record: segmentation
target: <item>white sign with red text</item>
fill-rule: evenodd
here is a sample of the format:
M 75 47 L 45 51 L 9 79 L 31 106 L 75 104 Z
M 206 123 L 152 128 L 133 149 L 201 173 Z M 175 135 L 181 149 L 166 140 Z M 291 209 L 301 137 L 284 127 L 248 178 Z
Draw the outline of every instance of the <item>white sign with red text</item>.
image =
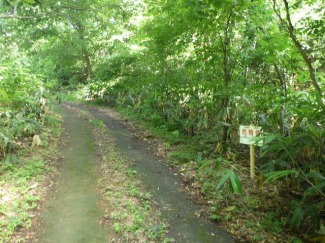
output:
M 263 135 L 262 134 L 262 127 L 252 126 L 248 126 L 240 125 L 240 143 L 242 144 L 253 145 L 257 142 L 256 141 L 252 141 L 252 138 Z M 263 144 L 263 140 L 260 140 L 257 144 L 258 146 L 262 146 Z

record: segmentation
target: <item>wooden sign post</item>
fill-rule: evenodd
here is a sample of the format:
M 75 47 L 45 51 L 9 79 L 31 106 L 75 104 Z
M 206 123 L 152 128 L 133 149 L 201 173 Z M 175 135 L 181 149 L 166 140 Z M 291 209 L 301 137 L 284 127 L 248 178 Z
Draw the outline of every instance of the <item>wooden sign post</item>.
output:
M 252 140 L 254 138 L 260 135 L 262 130 L 262 128 L 261 127 L 253 126 L 254 125 L 249 126 L 245 126 L 241 125 L 240 128 L 240 143 L 250 145 L 250 174 L 251 178 L 254 178 L 255 176 L 255 149 L 254 145 L 256 142 Z M 263 140 L 262 140 L 257 143 L 258 146 L 262 146 L 263 144 Z
M 251 178 L 254 178 L 255 176 L 255 149 L 254 145 L 250 145 L 250 174 Z

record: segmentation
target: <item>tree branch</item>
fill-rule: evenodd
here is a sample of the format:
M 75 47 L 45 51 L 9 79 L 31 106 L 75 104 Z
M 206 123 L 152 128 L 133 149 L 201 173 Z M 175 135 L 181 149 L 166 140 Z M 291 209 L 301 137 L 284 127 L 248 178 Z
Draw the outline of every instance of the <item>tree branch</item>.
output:
M 50 11 L 43 14 L 37 15 L 23 16 L 25 15 L 17 15 L 16 13 L 12 14 L 2 14 L 0 15 L 0 19 L 34 19 L 46 17 L 51 14 L 60 10 L 61 9 L 66 9 L 80 11 L 90 11 L 104 13 L 101 9 L 101 8 L 108 7 L 119 7 L 119 5 L 112 5 L 106 4 L 108 5 L 103 5 L 98 8 L 86 8 L 70 6 L 63 6 L 57 7 Z
M 289 5 L 287 0 L 283 0 L 285 6 L 287 23 L 288 31 L 290 36 L 296 47 L 300 53 L 304 60 L 308 68 L 311 80 L 313 85 L 315 89 L 322 98 L 322 92 L 318 83 L 317 82 L 315 75 L 314 68 L 312 67 L 312 63 L 309 57 L 301 44 L 298 39 L 294 32 L 294 27 L 292 23 L 289 9 Z
M 11 19 L 9 18 L 18 19 L 33 19 L 45 17 L 48 15 L 49 15 L 59 10 L 57 7 L 56 9 L 52 9 L 54 10 L 48 12 L 44 14 L 31 16 L 27 16 L 12 14 L 4 14 L 0 15 L 0 19 Z
M 284 20 L 284 17 L 283 19 L 280 12 L 277 8 L 276 0 L 272 0 L 273 4 L 273 8 L 275 13 L 278 17 L 281 23 L 285 25 L 287 27 L 288 33 L 291 39 L 298 51 L 301 55 L 308 69 L 310 78 L 313 86 L 316 91 L 319 95 L 321 98 L 322 96 L 322 92 L 320 87 L 316 79 L 316 77 L 314 69 L 312 65 L 312 62 L 306 51 L 304 49 L 302 45 L 298 39 L 295 33 L 295 29 L 292 23 L 291 18 L 289 4 L 287 0 L 282 0 L 285 8 L 285 12 L 286 16 Z M 322 102 L 321 105 L 323 105 Z

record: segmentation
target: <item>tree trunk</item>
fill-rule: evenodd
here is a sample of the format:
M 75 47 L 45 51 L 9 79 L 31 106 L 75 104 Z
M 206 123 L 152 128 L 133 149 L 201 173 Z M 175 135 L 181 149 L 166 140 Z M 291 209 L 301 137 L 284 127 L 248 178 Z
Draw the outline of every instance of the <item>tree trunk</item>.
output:
M 92 68 L 90 59 L 88 55 L 86 54 L 84 54 L 84 58 L 86 65 L 87 80 L 91 79 L 92 75 Z
M 85 29 L 83 25 L 78 21 L 73 21 L 70 17 L 69 19 L 70 23 L 74 26 L 75 29 L 78 33 L 79 37 L 82 42 L 82 46 L 81 44 L 82 50 L 81 48 L 82 59 L 84 60 L 86 68 L 85 72 L 86 74 L 86 80 L 87 80 L 91 79 L 92 75 L 92 67 L 90 57 L 87 46 L 87 40 L 85 39 L 85 35 L 84 33 Z
M 230 48 L 230 44 L 229 31 L 231 27 L 230 24 L 231 26 L 232 8 L 227 19 L 224 33 L 223 46 L 223 56 L 224 54 L 223 61 L 224 81 L 226 92 L 223 99 L 222 100 L 222 106 L 226 113 L 225 122 L 230 124 L 231 120 L 228 113 L 228 111 L 230 98 L 228 93 L 229 85 L 231 81 L 231 68 L 229 62 L 229 58 L 231 54 L 229 48 Z M 228 126 L 224 126 L 223 131 L 223 142 L 227 142 L 228 132 Z
M 280 80 L 282 96 L 283 100 L 281 107 L 280 116 L 280 132 L 284 137 L 285 133 L 285 120 L 286 106 L 285 102 L 286 94 L 286 82 L 283 76 L 282 76 L 280 71 L 277 65 L 275 64 L 274 66 L 279 80 Z

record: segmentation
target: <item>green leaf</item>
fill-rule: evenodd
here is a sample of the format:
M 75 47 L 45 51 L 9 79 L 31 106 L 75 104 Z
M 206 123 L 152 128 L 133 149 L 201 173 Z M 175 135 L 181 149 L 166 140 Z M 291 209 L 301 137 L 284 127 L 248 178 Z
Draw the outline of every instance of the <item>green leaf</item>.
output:
M 214 160 L 209 160 L 207 161 L 202 165 L 199 167 L 198 171 L 200 171 L 208 167 L 214 163 L 216 161 Z
M 17 6 L 19 4 L 20 0 L 10 1 L 12 0 L 7 0 L 7 2 L 8 2 L 13 6 Z
M 303 217 L 304 213 L 301 206 L 299 205 L 297 205 L 293 213 L 293 215 L 291 219 L 290 220 L 290 224 L 293 228 L 294 225 L 296 228 L 300 228 L 299 227 L 301 223 L 301 221 Z
M 234 193 L 238 193 L 242 195 L 243 195 L 242 185 L 241 182 L 236 174 L 232 171 L 230 179 L 231 185 L 233 189 Z
M 6 91 L 2 89 L 0 89 L 0 93 L 2 97 L 2 100 L 6 102 L 9 102 L 10 100 Z
M 37 2 L 34 0 L 23 0 L 24 3 L 34 4 Z
M 199 171 L 200 171 L 214 164 L 214 169 L 217 171 L 219 171 L 221 164 L 221 163 L 224 159 L 221 157 L 220 157 L 216 159 L 208 160 L 201 165 L 198 170 Z
M 271 143 L 274 139 L 278 138 L 279 135 L 277 134 L 273 135 L 272 133 L 272 135 L 268 135 L 263 137 L 265 139 L 264 143 L 267 144 Z
M 12 100 L 17 101 L 26 95 L 21 91 L 18 91 L 16 92 L 12 95 Z
M 322 98 L 318 92 L 316 92 L 316 99 L 318 103 L 318 105 L 323 109 L 321 110 L 325 111 L 325 104 L 323 102 Z
M 227 170 L 223 172 L 227 172 L 226 173 L 221 179 L 218 184 L 216 188 L 216 190 L 220 190 L 223 186 L 227 180 L 228 180 L 231 175 L 232 171 L 231 170 Z M 220 173 L 222 173 L 221 171 Z
M 311 186 L 307 189 L 305 190 L 304 195 L 305 198 L 309 196 L 311 196 L 318 192 L 318 191 L 322 191 L 323 188 L 325 188 L 325 181 L 324 181 L 322 182 L 321 182 L 315 185 L 316 186 Z
M 310 172 L 305 175 L 309 178 L 318 179 L 320 179 L 325 180 L 325 177 L 321 174 L 317 172 Z
M 285 177 L 291 174 L 297 173 L 297 171 L 295 170 L 283 170 L 279 171 L 271 172 L 267 174 L 265 174 L 265 178 L 267 178 L 265 182 L 272 182 L 278 180 L 283 177 Z
M 229 123 L 223 122 L 219 122 L 219 124 L 226 127 L 230 127 L 232 125 Z
M 307 124 L 307 125 L 309 129 L 310 132 L 318 139 L 319 139 L 320 133 L 318 132 L 317 131 L 314 126 L 313 126 L 308 123 Z

